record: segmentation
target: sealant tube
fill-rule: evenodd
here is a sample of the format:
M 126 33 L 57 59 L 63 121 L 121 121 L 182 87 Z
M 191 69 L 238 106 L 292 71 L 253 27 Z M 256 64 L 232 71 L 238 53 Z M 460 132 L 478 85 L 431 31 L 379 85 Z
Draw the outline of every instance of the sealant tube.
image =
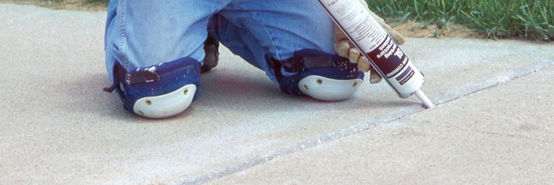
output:
M 422 101 L 427 108 L 431 108 L 435 106 L 420 89 L 424 82 L 424 76 L 412 63 L 408 57 L 392 38 L 377 21 L 359 0 L 318 0 L 322 7 L 330 16 L 337 26 L 341 29 L 354 45 L 365 57 L 369 59 L 372 66 L 402 98 L 406 98 L 414 94 Z

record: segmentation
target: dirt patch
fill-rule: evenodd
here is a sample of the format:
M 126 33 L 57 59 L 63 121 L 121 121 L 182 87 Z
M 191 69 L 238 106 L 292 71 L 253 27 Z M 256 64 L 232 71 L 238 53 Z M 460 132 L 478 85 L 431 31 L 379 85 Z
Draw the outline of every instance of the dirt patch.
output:
M 418 27 L 421 23 L 413 21 L 407 21 L 396 26 L 393 28 L 406 37 L 419 38 L 439 38 L 444 37 L 467 38 L 487 38 L 485 34 L 479 33 L 468 29 L 463 26 L 459 25 L 454 25 L 456 24 L 446 26 L 442 29 L 435 25 L 428 25 L 420 28 L 414 29 L 414 28 Z
M 435 25 L 430 25 L 415 29 L 413 29 L 421 23 L 412 21 L 407 22 L 399 24 L 393 28 L 406 37 L 419 38 L 437 38 L 444 37 L 467 38 L 487 38 L 486 35 L 471 31 L 459 25 L 449 25 L 442 29 Z M 86 11 L 106 11 L 106 3 L 101 2 L 91 3 L 86 2 L 86 0 L 16 0 L 0 0 L 0 4 L 1 3 L 30 4 L 48 8 L 57 9 L 62 9 Z
M 89 3 L 84 0 L 0 0 L 0 3 L 5 3 L 24 4 L 35 5 L 48 8 L 57 9 L 75 10 L 88 11 L 102 11 L 106 10 L 106 3 L 98 2 L 93 3 Z

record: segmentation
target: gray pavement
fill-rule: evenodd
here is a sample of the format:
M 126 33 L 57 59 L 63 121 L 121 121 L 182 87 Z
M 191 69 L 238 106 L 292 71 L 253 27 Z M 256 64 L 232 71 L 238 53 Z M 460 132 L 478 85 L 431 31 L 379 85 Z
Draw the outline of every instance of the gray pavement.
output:
M 84 12 L 46 9 L 33 6 L 0 4 L 0 60 L 3 64 L 0 70 L 0 175 L 0 182 L 8 184 L 116 184 L 247 183 L 251 184 L 270 183 L 282 184 L 387 183 L 425 184 L 429 183 L 516 184 L 553 184 L 553 121 L 552 100 L 554 57 L 554 45 L 510 40 L 496 41 L 465 39 L 409 39 L 403 48 L 428 78 L 423 90 L 440 106 L 432 110 L 424 110 L 415 98 L 399 99 L 386 84 L 366 85 L 358 91 L 352 99 L 342 102 L 326 103 L 285 95 L 265 75 L 223 48 L 221 52 L 221 64 L 214 71 L 202 76 L 199 98 L 190 110 L 176 117 L 165 120 L 152 120 L 137 118 L 124 111 L 117 95 L 104 93 L 101 89 L 109 84 L 105 71 L 103 57 L 103 31 L 105 12 Z
M 408 116 L 380 125 L 372 127 L 368 130 L 282 157 L 258 166 L 215 180 L 211 184 L 307 184 L 368 184 L 554 184 L 554 139 L 553 135 L 554 123 L 554 111 L 550 108 L 554 102 L 553 86 L 554 68 L 549 68 L 499 86 L 493 87 L 442 105 L 437 108 Z M 531 84 L 535 84 L 532 90 L 525 91 Z

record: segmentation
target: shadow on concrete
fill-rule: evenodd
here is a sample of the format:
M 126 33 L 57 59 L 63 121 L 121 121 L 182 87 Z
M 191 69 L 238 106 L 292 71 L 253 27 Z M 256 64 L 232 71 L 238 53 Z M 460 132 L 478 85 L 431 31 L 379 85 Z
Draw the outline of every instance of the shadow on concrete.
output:
M 183 113 L 171 118 L 162 120 L 169 121 L 186 120 L 194 114 L 202 116 L 206 115 L 224 113 L 228 115 L 240 116 L 244 114 L 265 114 L 286 113 L 291 111 L 304 112 L 308 114 L 316 112 L 353 110 L 364 111 L 370 111 L 374 108 L 393 107 L 404 107 L 420 103 L 419 102 L 400 99 L 394 101 L 377 99 L 381 94 L 366 97 L 359 94 L 355 97 L 345 101 L 337 102 L 324 102 L 305 97 L 290 95 L 280 92 L 278 85 L 264 76 L 253 73 L 242 73 L 232 70 L 221 68 L 202 74 L 198 97 L 190 108 Z M 65 103 L 59 105 L 69 115 L 92 115 L 115 121 L 131 121 L 139 123 L 148 123 L 156 120 L 140 118 L 124 110 L 120 99 L 117 93 L 106 93 L 102 89 L 110 84 L 103 72 L 87 73 L 71 79 L 66 83 L 57 83 L 55 96 L 60 99 L 64 99 Z M 208 121 L 214 118 L 206 117 L 202 118 Z M 356 93 L 367 93 L 367 89 Z M 372 88 L 368 86 L 363 88 Z

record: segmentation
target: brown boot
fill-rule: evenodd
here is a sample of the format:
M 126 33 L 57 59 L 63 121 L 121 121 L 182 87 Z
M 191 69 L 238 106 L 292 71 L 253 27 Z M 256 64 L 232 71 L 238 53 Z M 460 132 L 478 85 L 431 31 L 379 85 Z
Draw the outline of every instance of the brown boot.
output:
M 203 65 L 201 68 L 201 72 L 207 72 L 209 71 L 216 66 L 217 66 L 219 58 L 219 52 L 218 50 L 219 46 L 219 42 L 213 38 L 209 36 L 208 36 L 204 43 L 204 45 L 205 57 L 203 61 Z

